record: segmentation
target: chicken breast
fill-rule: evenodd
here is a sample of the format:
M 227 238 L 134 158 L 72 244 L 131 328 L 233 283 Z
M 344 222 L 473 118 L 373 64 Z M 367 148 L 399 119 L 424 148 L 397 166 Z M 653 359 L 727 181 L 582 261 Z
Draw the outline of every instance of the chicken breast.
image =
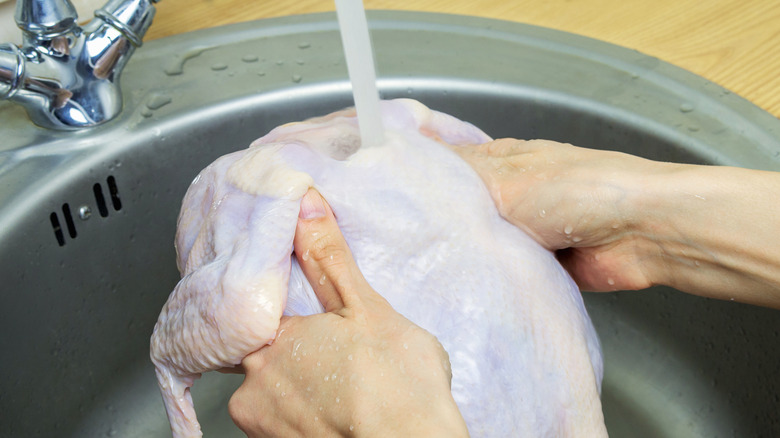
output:
M 330 205 L 359 266 L 368 282 L 403 315 L 436 336 L 449 353 L 453 373 L 452 392 L 473 436 L 581 437 L 606 436 L 599 395 L 603 366 L 599 343 L 575 284 L 553 256 L 523 232 L 501 218 L 479 176 L 442 142 L 454 145 L 479 144 L 491 139 L 472 125 L 408 100 L 383 101 L 381 106 L 386 135 L 382 145 L 361 148 L 356 117 L 348 111 L 300 123 L 280 126 L 245 149 L 219 158 L 196 177 L 183 200 L 176 239 L 181 280 L 163 308 L 151 339 L 151 355 L 174 437 L 201 436 L 189 389 L 202 372 L 233 366 L 274 339 L 282 314 L 307 315 L 323 310 L 291 253 L 301 198 L 310 187 L 316 188 Z

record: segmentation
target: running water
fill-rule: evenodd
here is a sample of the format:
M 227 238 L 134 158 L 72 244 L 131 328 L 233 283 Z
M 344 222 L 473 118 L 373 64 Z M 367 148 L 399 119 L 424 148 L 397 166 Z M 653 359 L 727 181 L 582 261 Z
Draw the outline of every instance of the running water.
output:
M 357 115 L 362 145 L 368 147 L 381 144 L 384 140 L 384 128 L 382 123 L 379 105 L 379 96 L 376 84 L 376 76 L 372 49 L 365 12 L 362 0 L 335 0 L 338 19 L 349 75 L 352 85 L 353 94 Z

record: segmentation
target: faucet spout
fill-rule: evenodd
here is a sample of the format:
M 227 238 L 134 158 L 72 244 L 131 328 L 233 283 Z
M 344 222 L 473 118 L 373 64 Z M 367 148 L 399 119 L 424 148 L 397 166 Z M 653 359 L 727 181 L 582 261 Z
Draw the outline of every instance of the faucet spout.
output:
M 70 130 L 99 125 L 115 117 L 121 112 L 122 104 L 119 80 L 122 70 L 136 48 L 141 46 L 143 36 L 151 24 L 155 11 L 154 0 L 111 0 L 102 8 L 95 12 L 95 18 L 83 28 L 75 25 L 77 17 L 70 0 L 18 0 L 16 19 L 25 36 L 22 48 L 9 44 L 0 45 L 0 99 L 8 99 L 24 106 L 33 122 L 46 128 Z

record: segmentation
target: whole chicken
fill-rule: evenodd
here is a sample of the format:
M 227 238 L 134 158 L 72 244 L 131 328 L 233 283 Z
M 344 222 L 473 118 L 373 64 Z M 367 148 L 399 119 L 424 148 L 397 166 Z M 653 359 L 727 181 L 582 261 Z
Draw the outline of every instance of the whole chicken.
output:
M 474 126 L 406 99 L 381 102 L 385 139 L 379 146 L 362 147 L 356 117 L 349 111 L 278 127 L 246 149 L 219 158 L 196 177 L 183 200 L 176 241 L 181 279 L 162 310 L 151 339 L 151 355 L 174 437 L 201 436 L 189 389 L 202 372 L 236 365 L 246 356 L 274 340 L 282 314 L 307 315 L 324 310 L 291 253 L 301 197 L 312 186 L 327 200 L 365 278 L 398 312 L 437 337 L 451 357 L 453 395 L 473 436 L 576 437 L 606 436 L 599 395 L 603 366 L 599 342 L 575 284 L 552 254 L 500 216 L 480 177 L 446 145 L 483 144 L 491 139 Z

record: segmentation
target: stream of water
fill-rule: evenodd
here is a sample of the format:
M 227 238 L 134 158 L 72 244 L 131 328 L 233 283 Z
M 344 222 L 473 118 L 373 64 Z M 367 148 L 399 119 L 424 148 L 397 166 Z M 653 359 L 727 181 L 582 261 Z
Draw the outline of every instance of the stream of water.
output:
M 373 52 L 364 8 L 362 0 L 335 0 L 338 19 L 349 75 L 352 85 L 353 94 L 358 120 L 362 146 L 367 147 L 381 144 L 384 140 L 384 129 L 381 118 Z

